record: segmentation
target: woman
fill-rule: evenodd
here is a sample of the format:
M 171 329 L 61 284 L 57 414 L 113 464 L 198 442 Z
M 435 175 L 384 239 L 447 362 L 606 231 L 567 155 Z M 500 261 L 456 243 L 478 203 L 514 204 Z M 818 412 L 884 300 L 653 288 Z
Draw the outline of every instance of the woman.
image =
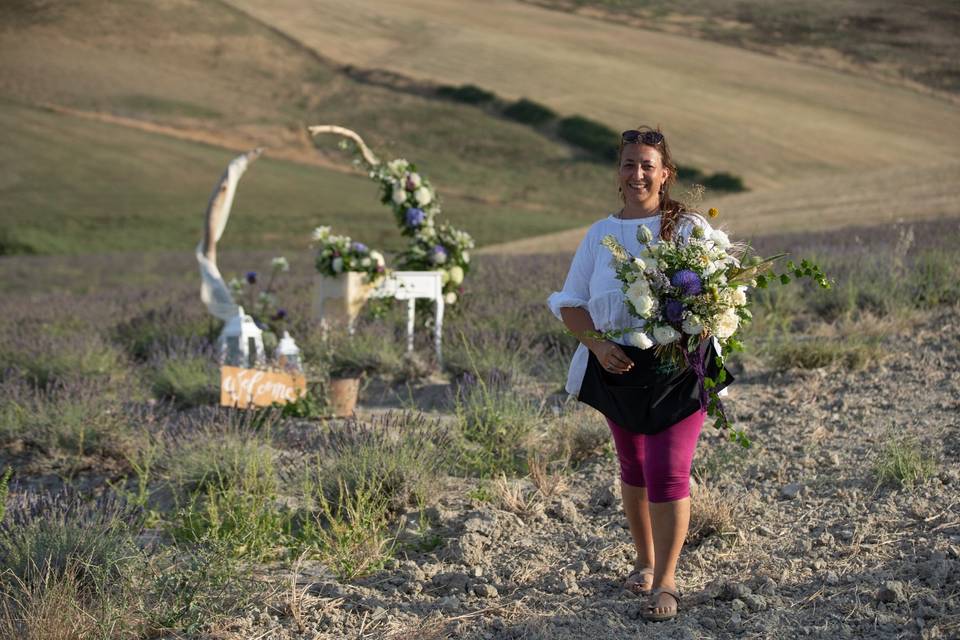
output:
M 581 342 L 571 362 L 566 390 L 579 398 L 583 381 L 590 362 L 611 374 L 621 375 L 632 371 L 635 364 L 621 343 L 596 337 L 600 333 L 638 327 L 642 322 L 628 313 L 620 283 L 615 277 L 609 250 L 601 245 L 601 238 L 611 233 L 634 256 L 641 250 L 636 231 L 644 224 L 656 238 L 689 237 L 695 225 L 711 231 L 705 220 L 669 197 L 669 187 L 675 180 L 677 170 L 660 130 L 644 127 L 623 133 L 618 152 L 618 181 L 623 207 L 619 212 L 593 224 L 576 252 L 562 291 L 550 295 L 550 309 Z M 688 529 L 690 511 L 689 476 L 695 446 L 706 415 L 697 405 L 686 417 L 653 434 L 646 435 L 627 430 L 608 419 L 619 458 L 623 506 L 636 550 L 635 565 L 624 586 L 635 593 L 650 595 L 650 604 L 643 616 L 654 621 L 674 618 L 680 604 L 675 578 L 676 563 Z M 643 366 L 652 367 L 649 356 Z

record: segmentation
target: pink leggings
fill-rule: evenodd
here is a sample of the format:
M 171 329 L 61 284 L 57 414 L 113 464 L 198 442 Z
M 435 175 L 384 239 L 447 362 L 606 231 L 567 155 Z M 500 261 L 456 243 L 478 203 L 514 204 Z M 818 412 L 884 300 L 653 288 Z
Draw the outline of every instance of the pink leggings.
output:
M 639 434 L 627 430 L 607 419 L 613 435 L 621 470 L 620 479 L 629 486 L 646 487 L 648 500 L 657 503 L 674 501 L 689 497 L 689 482 L 691 465 L 697 441 L 706 417 L 706 412 L 697 412 L 658 433 L 650 435 Z

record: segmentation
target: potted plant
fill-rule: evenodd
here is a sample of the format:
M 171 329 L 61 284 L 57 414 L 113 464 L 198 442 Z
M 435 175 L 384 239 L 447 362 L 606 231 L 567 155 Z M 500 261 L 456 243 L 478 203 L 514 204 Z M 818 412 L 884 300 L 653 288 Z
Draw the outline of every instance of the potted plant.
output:
M 350 237 L 332 234 L 329 225 L 316 228 L 312 236 L 317 252 L 315 264 L 317 272 L 314 314 L 326 324 L 343 324 L 350 326 L 371 293 L 386 273 L 385 261 L 383 255 L 360 242 L 353 241 Z

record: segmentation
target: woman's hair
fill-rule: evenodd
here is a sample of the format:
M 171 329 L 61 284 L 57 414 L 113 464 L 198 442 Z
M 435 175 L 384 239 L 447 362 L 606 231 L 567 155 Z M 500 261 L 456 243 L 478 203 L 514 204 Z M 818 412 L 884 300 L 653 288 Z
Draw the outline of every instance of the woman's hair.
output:
M 663 166 L 667 168 L 669 172 L 668 176 L 662 187 L 660 194 L 661 223 L 660 228 L 660 237 L 665 240 L 671 240 L 678 227 L 681 215 L 695 213 L 682 202 L 671 198 L 669 192 L 670 186 L 676 181 L 677 167 L 673 160 L 665 136 L 661 141 L 653 146 L 661 155 Z M 618 148 L 617 160 L 618 170 L 622 159 L 622 153 L 624 146 L 623 140 L 621 138 Z M 660 129 L 643 125 L 636 128 L 637 131 L 643 132 L 647 131 L 661 133 Z

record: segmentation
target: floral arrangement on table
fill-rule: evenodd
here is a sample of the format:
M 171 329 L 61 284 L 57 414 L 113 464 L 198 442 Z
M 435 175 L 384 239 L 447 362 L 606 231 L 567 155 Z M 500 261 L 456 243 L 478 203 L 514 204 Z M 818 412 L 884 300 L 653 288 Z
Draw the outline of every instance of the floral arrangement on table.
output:
M 437 195 L 429 180 L 418 172 L 415 165 L 402 158 L 372 165 L 360 156 L 354 162 L 367 165 L 369 177 L 379 183 L 382 203 L 391 207 L 402 234 L 410 238 L 409 246 L 398 254 L 396 268 L 406 270 L 441 270 L 443 280 L 445 304 L 455 304 L 462 293 L 462 283 L 470 267 L 470 250 L 474 248 L 474 241 L 468 233 L 457 229 L 447 223 L 436 224 L 435 218 L 441 210 Z
M 386 273 L 386 269 L 384 256 L 379 251 L 373 250 L 363 243 L 354 241 L 349 236 L 332 234 L 330 226 L 320 226 L 313 231 L 312 238 L 313 244 L 317 251 L 315 262 L 316 270 L 326 276 L 335 277 L 346 272 L 357 272 L 364 273 L 367 282 L 372 283 Z
M 743 431 L 732 429 L 714 387 L 726 380 L 723 365 L 726 353 L 742 349 L 742 343 L 736 338 L 739 332 L 752 318 L 748 293 L 754 288 L 765 288 L 775 281 L 786 285 L 793 278 L 810 278 L 823 288 L 831 287 L 825 275 L 817 265 L 805 259 L 798 265 L 788 260 L 784 273 L 774 273 L 774 263 L 787 254 L 780 254 L 766 258 L 750 254 L 751 248 L 747 244 L 731 242 L 724 231 L 714 230 L 707 235 L 702 227 L 695 226 L 689 239 L 662 240 L 654 245 L 651 230 L 641 224 L 636 235 L 643 248 L 638 256 L 632 256 L 612 234 L 604 237 L 601 243 L 611 251 L 617 279 L 621 282 L 628 309 L 633 316 L 644 321 L 643 326 L 604 334 L 605 337 L 623 336 L 628 344 L 643 349 L 656 348 L 659 359 L 689 365 L 699 378 L 701 387 L 701 404 L 715 420 L 714 427 L 730 429 L 730 438 L 747 447 L 750 441 Z M 721 351 L 716 363 L 720 372 L 716 380 L 707 377 L 705 360 L 709 342 L 715 338 Z M 710 209 L 710 217 L 717 217 L 717 209 Z
M 286 309 L 279 306 L 275 293 L 278 275 L 290 271 L 290 264 L 284 256 L 272 258 L 269 273 L 265 285 L 261 288 L 261 279 L 256 271 L 248 271 L 242 279 L 232 278 L 228 286 L 235 299 L 242 302 L 245 312 L 252 317 L 257 326 L 264 332 L 263 336 L 265 348 L 270 349 L 275 346 L 286 325 L 288 314 Z

